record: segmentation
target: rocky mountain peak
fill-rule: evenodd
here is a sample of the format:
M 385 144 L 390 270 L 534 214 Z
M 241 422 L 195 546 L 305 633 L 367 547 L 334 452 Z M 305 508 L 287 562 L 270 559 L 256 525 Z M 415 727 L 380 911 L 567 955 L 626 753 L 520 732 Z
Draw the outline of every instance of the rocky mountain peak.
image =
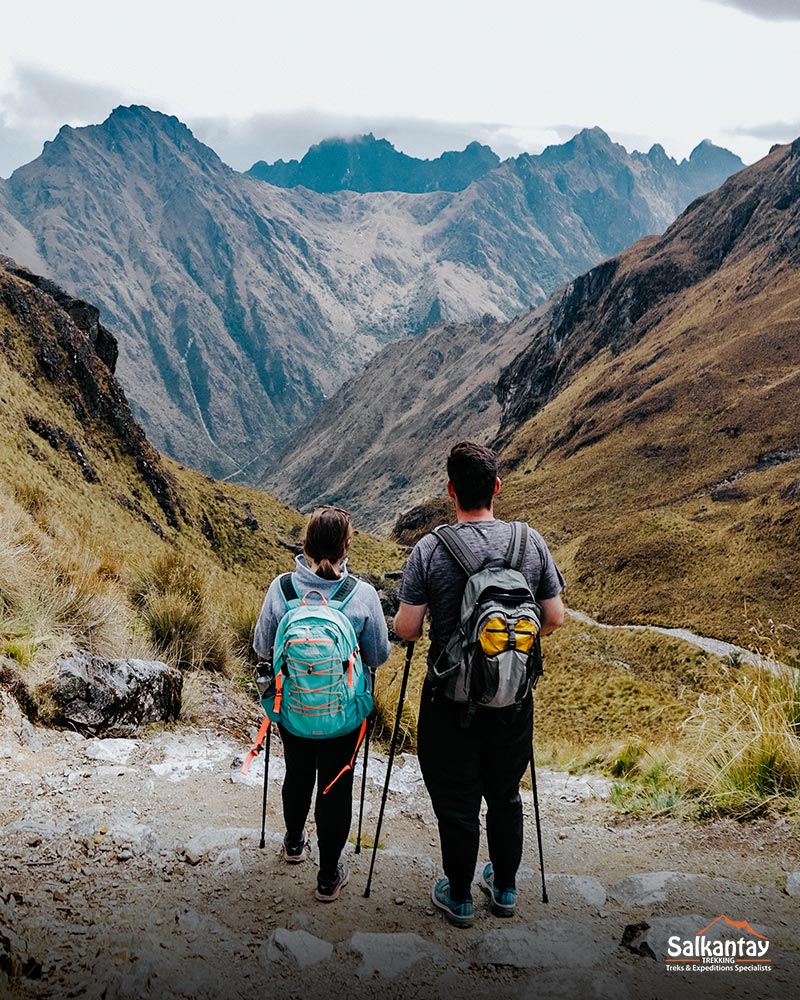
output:
M 151 109 L 143 105 L 117 106 L 101 124 L 77 128 L 66 125 L 60 129 L 54 140 L 45 143 L 42 156 L 36 161 L 18 169 L 12 177 L 12 186 L 14 176 L 34 166 L 38 168 L 56 166 L 81 158 L 87 150 L 135 159 L 139 165 L 158 164 L 163 156 L 171 156 L 174 166 L 186 161 L 202 165 L 203 169 L 229 170 L 214 151 L 196 139 L 190 129 L 177 118 Z
M 310 147 L 301 160 L 278 161 L 272 165 L 260 160 L 249 169 L 248 175 L 281 187 L 306 187 L 326 194 L 340 190 L 352 190 L 361 192 L 398 190 L 413 193 L 421 193 L 440 190 L 455 191 L 462 189 L 497 166 L 501 160 L 490 148 L 474 141 L 462 151 L 449 151 L 432 160 L 419 159 L 401 152 L 386 138 L 376 138 L 372 132 L 358 136 L 328 138 Z
M 547 146 L 540 155 L 543 162 L 565 162 L 575 159 L 579 159 L 594 151 L 600 151 L 611 154 L 625 153 L 624 148 L 618 144 L 613 142 L 606 132 L 598 126 L 585 128 L 576 133 L 571 139 L 562 144 Z
M 715 169 L 722 167 L 730 168 L 731 172 L 735 172 L 741 169 L 744 165 L 743 161 L 737 156 L 725 148 L 717 146 L 710 140 L 705 138 L 691 152 L 688 162 L 697 167 L 707 167 Z

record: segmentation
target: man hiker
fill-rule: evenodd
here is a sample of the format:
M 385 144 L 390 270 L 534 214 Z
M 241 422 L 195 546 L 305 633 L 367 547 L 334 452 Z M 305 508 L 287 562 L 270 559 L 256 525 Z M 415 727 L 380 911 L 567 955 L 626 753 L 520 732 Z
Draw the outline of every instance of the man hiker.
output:
M 481 798 L 487 803 L 486 828 L 490 862 L 483 868 L 480 885 L 490 898 L 491 911 L 500 916 L 513 916 L 516 900 L 516 875 L 523 852 L 523 816 L 519 785 L 532 755 L 533 698 L 529 687 L 523 686 L 519 702 L 508 707 L 486 707 L 452 699 L 452 687 L 439 677 L 449 642 L 458 625 L 468 574 L 441 538 L 432 531 L 417 543 L 404 567 L 394 628 L 400 638 L 411 641 L 421 637 L 426 613 L 430 613 L 430 644 L 427 673 L 422 692 L 418 726 L 418 752 L 422 773 L 437 817 L 445 877 L 433 884 L 432 900 L 454 926 L 469 927 L 475 919 L 471 888 L 479 852 Z M 453 448 L 447 460 L 448 492 L 455 506 L 457 537 L 472 554 L 477 565 L 506 564 L 514 542 L 520 571 L 541 610 L 541 635 L 550 634 L 563 624 L 564 608 L 560 595 L 565 583 L 542 537 L 527 525 L 514 529 L 511 523 L 494 518 L 493 502 L 501 487 L 494 451 L 472 442 L 461 442 Z M 517 540 L 524 535 L 522 555 Z

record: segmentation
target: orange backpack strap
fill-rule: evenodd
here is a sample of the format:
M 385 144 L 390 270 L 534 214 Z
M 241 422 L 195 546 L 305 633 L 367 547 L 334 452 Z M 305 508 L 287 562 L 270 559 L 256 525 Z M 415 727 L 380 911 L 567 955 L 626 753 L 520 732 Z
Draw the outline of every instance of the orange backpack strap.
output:
M 343 767 L 333 780 L 329 783 L 323 791 L 323 795 L 327 793 L 345 772 L 353 769 L 356 756 L 365 736 L 368 721 L 366 717 L 362 722 L 360 728 L 357 742 L 349 763 Z

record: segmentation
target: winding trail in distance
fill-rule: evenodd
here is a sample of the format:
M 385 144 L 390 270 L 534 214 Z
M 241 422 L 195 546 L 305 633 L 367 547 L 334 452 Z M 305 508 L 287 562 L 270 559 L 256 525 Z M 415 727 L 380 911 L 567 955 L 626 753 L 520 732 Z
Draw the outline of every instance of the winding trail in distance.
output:
M 786 665 L 768 657 L 728 642 L 696 634 L 687 629 L 638 624 L 614 625 L 599 622 L 582 612 L 569 608 L 566 613 L 579 622 L 599 628 L 612 630 L 621 629 L 633 631 L 649 631 L 680 639 L 722 658 L 728 658 L 734 662 L 744 663 L 776 673 L 780 669 L 785 669 Z

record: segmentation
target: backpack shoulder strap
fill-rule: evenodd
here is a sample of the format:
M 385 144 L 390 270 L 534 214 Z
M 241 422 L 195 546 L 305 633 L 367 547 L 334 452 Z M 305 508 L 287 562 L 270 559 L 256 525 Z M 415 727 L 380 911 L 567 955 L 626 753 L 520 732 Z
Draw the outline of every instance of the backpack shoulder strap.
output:
M 329 604 L 335 604 L 338 610 L 342 610 L 352 597 L 359 583 L 359 579 L 348 573 L 339 585 L 330 596 L 329 600 Z
M 279 583 L 282 595 L 287 606 L 287 608 L 291 606 L 291 601 L 299 601 L 299 595 L 294 585 L 292 573 L 284 573 L 279 578 Z
M 452 525 L 441 525 L 432 530 L 434 534 L 445 546 L 451 555 L 468 576 L 472 576 L 481 569 L 481 565 Z
M 520 571 L 523 565 L 528 537 L 528 527 L 525 522 L 517 521 L 511 522 L 512 533 L 508 548 L 506 553 L 505 560 L 509 568 Z

